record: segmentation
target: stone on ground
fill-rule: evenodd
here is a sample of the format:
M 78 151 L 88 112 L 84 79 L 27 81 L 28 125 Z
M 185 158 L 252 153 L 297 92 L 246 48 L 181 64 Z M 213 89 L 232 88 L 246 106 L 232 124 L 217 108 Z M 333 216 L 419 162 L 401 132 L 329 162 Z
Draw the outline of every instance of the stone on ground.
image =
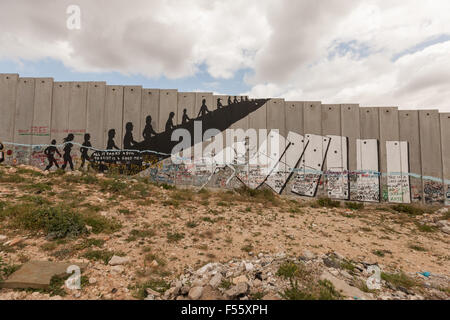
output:
M 75 265 L 80 267 L 80 269 L 85 268 L 85 264 L 75 263 L 67 263 L 43 261 L 29 261 L 23 265 L 20 269 L 15 272 L 6 280 L 0 283 L 0 288 L 21 289 L 48 289 L 53 276 L 57 276 L 70 275 L 66 273 L 69 266 Z
M 337 278 L 331 274 L 327 271 L 324 271 L 321 276 L 320 275 L 321 280 L 328 280 L 334 285 L 335 289 L 343 295 L 350 298 L 364 300 L 369 300 L 371 299 L 367 294 L 363 292 L 359 289 L 348 284 L 343 280 Z

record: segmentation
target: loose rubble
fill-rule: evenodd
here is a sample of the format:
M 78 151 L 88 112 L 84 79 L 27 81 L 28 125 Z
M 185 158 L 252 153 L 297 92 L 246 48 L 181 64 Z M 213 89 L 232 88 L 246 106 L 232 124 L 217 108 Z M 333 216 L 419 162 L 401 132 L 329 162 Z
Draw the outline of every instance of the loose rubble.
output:
M 424 300 L 426 296 L 438 299 L 449 299 L 450 295 L 441 290 L 448 286 L 450 280 L 447 276 L 431 275 L 427 278 L 419 274 L 407 275 L 422 284 L 413 289 L 408 289 L 392 284 L 380 279 L 381 288 L 377 290 L 369 290 L 366 283 L 371 274 L 369 269 L 371 265 L 365 262 L 355 262 L 346 260 L 343 256 L 336 252 L 317 256 L 306 249 L 300 257 L 288 257 L 283 253 L 272 255 L 262 253 L 250 260 L 232 260 L 227 263 L 209 263 L 197 270 L 187 269 L 184 274 L 171 282 L 171 286 L 161 297 L 152 290 L 148 290 L 147 300 L 161 299 L 170 300 L 247 300 L 251 299 L 274 300 L 284 299 L 283 292 L 291 286 L 290 280 L 281 278 L 277 273 L 281 265 L 285 263 L 292 263 L 305 267 L 316 276 L 318 280 L 328 280 L 341 295 L 340 299 L 357 300 Z

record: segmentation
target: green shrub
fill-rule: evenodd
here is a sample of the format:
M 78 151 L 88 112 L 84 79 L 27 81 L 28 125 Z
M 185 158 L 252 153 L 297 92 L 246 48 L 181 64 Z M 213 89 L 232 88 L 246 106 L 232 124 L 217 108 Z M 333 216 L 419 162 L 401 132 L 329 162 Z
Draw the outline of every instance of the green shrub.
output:
M 3 262 L 2 257 L 0 257 L 0 282 L 7 278 L 13 273 L 19 269 L 21 267 L 18 265 L 13 265 Z
M 105 263 L 103 264 L 108 264 L 108 263 L 114 255 L 114 252 L 109 251 L 105 250 L 89 250 L 82 256 L 90 260 L 97 261 L 101 261 Z
M 252 189 L 244 186 L 235 190 L 236 193 L 234 195 L 231 191 L 232 198 L 239 199 L 239 195 L 240 196 L 245 198 L 240 200 L 254 201 L 265 203 L 269 203 L 273 205 L 276 205 L 280 203 L 280 201 L 274 192 L 269 189 Z
M 392 284 L 393 286 L 399 288 L 397 287 L 411 288 L 417 286 L 417 282 L 413 279 L 409 277 L 405 274 L 402 272 L 394 274 L 386 273 L 382 272 L 381 275 L 381 279 Z
M 404 213 L 415 216 L 416 215 L 421 215 L 425 213 L 425 210 L 422 208 L 415 206 L 407 204 L 398 204 L 391 207 L 391 208 L 397 212 Z
M 102 233 L 111 234 L 117 231 L 122 227 L 121 223 L 113 218 L 108 218 L 96 213 L 91 212 L 87 212 L 82 214 L 82 218 L 85 224 L 92 227 L 92 233 L 97 234 Z
M 424 224 L 417 223 L 416 225 L 419 231 L 422 232 L 429 233 L 436 232 L 438 229 L 435 227 Z
M 69 237 L 76 237 L 88 232 L 81 216 L 66 208 L 60 206 L 56 207 L 42 206 L 36 208 L 25 205 L 12 207 L 10 214 L 12 217 L 12 225 L 16 227 L 32 231 L 42 231 L 47 235 L 54 239 Z
M 170 287 L 170 283 L 169 283 L 162 279 L 156 280 L 157 279 L 153 279 L 141 284 L 139 284 L 131 288 L 134 292 L 134 297 L 142 300 L 146 298 L 147 294 L 146 289 L 149 288 L 160 293 L 160 294 L 164 294 Z
M 337 208 L 341 206 L 340 202 L 338 201 L 333 200 L 328 198 L 320 198 L 317 200 L 317 204 L 322 207 L 333 208 Z
M 290 279 L 298 275 L 299 271 L 299 268 L 295 263 L 291 262 L 284 262 L 279 268 L 277 272 L 277 276 L 279 276 L 285 279 Z
M 121 224 L 112 219 L 104 217 L 95 212 L 91 211 L 77 213 L 72 209 L 65 206 L 50 206 L 46 204 L 38 205 L 29 202 L 25 202 L 20 204 L 7 206 L 0 211 L 0 220 L 7 220 L 11 227 L 32 231 L 43 231 L 45 235 L 52 239 L 59 239 L 67 237 L 74 238 L 88 233 L 86 225 L 92 226 L 92 233 L 113 233 L 120 229 Z
M 106 192 L 119 193 L 125 191 L 128 187 L 126 183 L 117 179 L 111 179 L 113 180 L 107 179 L 109 180 L 102 180 L 100 183 L 100 190 L 103 192 L 108 191 Z
M 184 234 L 182 233 L 172 233 L 168 232 L 167 234 L 167 238 L 169 243 L 176 242 L 177 242 L 184 238 Z
M 353 210 L 359 210 L 364 209 L 364 203 L 354 202 L 346 202 L 345 204 L 346 208 Z

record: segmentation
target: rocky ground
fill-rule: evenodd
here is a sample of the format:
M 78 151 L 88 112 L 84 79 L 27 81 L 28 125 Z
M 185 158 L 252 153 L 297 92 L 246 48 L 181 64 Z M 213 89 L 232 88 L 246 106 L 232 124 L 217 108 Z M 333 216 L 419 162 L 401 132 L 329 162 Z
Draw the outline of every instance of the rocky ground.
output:
M 166 185 L 157 185 L 140 178 L 107 176 L 77 172 L 68 174 L 60 172 L 44 173 L 27 166 L 4 167 L 0 168 L 0 281 L 7 278 L 28 260 L 81 262 L 88 264 L 82 274 L 82 290 L 68 290 L 57 278 L 47 290 L 0 289 L 0 299 L 280 299 L 449 299 L 449 239 L 450 215 L 447 208 L 424 208 L 410 205 L 396 206 L 385 204 L 361 206 L 355 203 L 342 204 L 295 197 L 280 197 L 267 191 L 252 192 L 244 189 L 238 191 L 179 189 Z M 369 289 L 367 279 L 371 277 L 375 265 L 380 269 L 380 289 Z

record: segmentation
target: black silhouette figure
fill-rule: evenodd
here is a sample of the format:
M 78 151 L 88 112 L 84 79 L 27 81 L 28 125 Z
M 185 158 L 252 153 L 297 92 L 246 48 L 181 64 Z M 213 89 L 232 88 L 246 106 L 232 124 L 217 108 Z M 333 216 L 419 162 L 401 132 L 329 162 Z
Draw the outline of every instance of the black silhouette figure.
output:
M 126 125 L 126 131 L 123 142 L 124 149 L 129 150 L 133 149 L 133 146 L 137 144 L 137 143 L 133 138 L 132 132 L 133 128 L 133 124 L 130 122 L 129 121 Z
M 61 158 L 61 153 L 60 153 L 55 145 L 56 145 L 56 140 L 52 140 L 51 142 L 51 146 L 48 146 L 44 151 L 44 153 L 47 157 L 49 163 L 45 169 L 44 171 L 45 171 L 49 170 L 54 164 L 59 170 L 59 166 L 55 158 L 54 157 L 56 152 Z
M 172 151 L 174 146 L 178 144 L 181 141 L 172 141 L 172 136 L 173 130 L 179 127 L 188 130 L 191 135 L 190 143 L 192 147 L 196 142 L 194 139 L 195 123 L 193 119 L 181 125 L 182 120 L 180 116 L 180 125 L 174 126 L 174 119 L 176 113 L 172 112 L 167 119 L 166 126 L 161 128 L 161 132 L 147 140 L 142 141 L 132 147 L 134 150 L 141 151 L 143 155 L 153 157 L 157 160 L 160 161 L 168 157 L 168 156 Z M 224 131 L 234 123 L 245 117 L 264 106 L 268 101 L 264 99 L 258 99 L 257 101 L 251 102 L 246 102 L 234 104 L 232 102 L 229 106 L 224 106 L 220 109 L 208 110 L 210 111 L 205 117 L 201 118 L 202 122 L 202 134 L 212 128 Z M 154 152 L 148 152 L 148 150 L 152 150 Z M 233 96 L 229 97 L 232 101 Z M 159 154 L 154 154 L 155 151 Z M 215 103 L 216 103 L 217 98 L 216 96 Z
M 210 112 L 206 105 L 206 99 L 203 99 L 202 101 L 202 105 L 200 109 L 199 113 L 197 117 L 198 119 L 201 116 L 202 117 L 209 113 L 210 113 Z
M 67 166 L 67 164 L 69 164 L 72 171 L 74 171 L 74 168 L 72 160 L 71 153 L 70 155 L 73 145 L 71 142 L 74 140 L 74 135 L 72 134 L 68 134 L 68 135 L 64 140 L 65 145 L 63 150 L 64 152 L 63 158 L 64 162 L 62 166 L 62 168 L 64 171 Z
M 154 136 L 158 135 L 157 134 L 154 130 L 151 123 L 152 122 L 152 118 L 151 116 L 147 116 L 146 119 L 146 125 L 143 132 L 143 136 L 145 141 L 149 141 L 151 139 L 152 135 Z
M 185 109 L 183 110 L 182 125 L 183 125 L 190 121 L 191 120 L 187 114 L 187 109 Z
M 3 148 L 5 147 L 3 145 L 0 141 L 0 163 L 4 162 L 5 159 L 4 156 Z
M 88 161 L 90 161 L 90 157 L 88 154 L 88 148 L 91 148 L 92 146 L 90 140 L 90 134 L 86 133 L 84 136 L 84 141 L 81 148 L 80 147 L 81 157 L 82 162 L 80 168 L 81 169 L 84 167 L 86 159 Z
M 217 109 L 221 109 L 223 106 L 221 102 L 221 98 L 218 98 L 217 101 Z
M 246 96 L 245 99 L 246 102 L 250 101 L 249 100 L 248 96 Z
M 120 148 L 116 146 L 115 141 L 114 143 L 115 133 L 116 135 L 115 129 L 111 129 L 108 131 L 108 135 L 107 148 L 105 149 L 110 150 L 114 150 L 112 149 L 120 150 Z
M 230 96 L 228 98 L 228 105 L 231 105 L 232 104 L 232 100 Z
M 165 131 L 167 132 L 175 128 L 174 124 L 173 123 L 173 119 L 175 115 L 174 111 L 173 113 L 172 111 L 169 115 L 169 117 L 166 123 L 165 127 Z
M 238 104 L 236 103 L 240 103 L 239 102 L 237 98 L 237 96 L 235 96 L 234 99 L 233 103 Z

